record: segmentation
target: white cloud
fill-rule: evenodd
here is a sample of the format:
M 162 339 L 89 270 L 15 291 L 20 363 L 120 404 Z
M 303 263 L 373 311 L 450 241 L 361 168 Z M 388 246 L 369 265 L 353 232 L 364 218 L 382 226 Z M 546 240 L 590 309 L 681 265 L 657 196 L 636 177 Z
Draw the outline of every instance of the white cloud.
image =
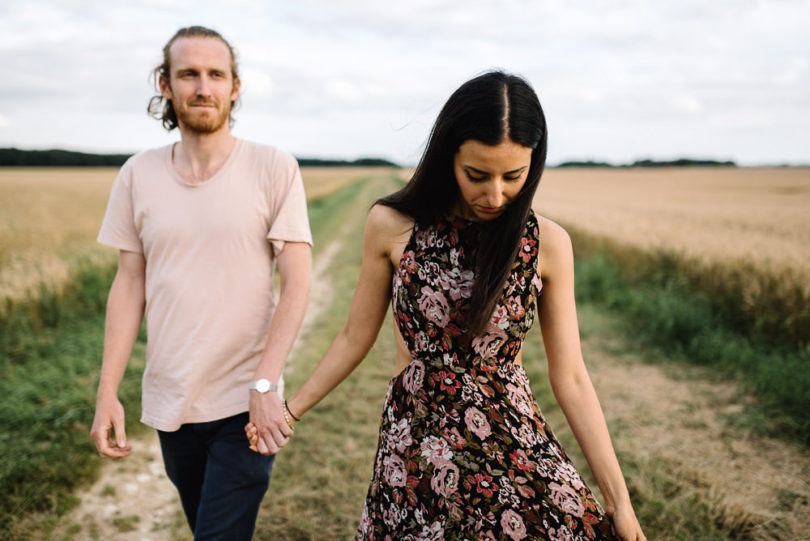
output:
M 264 98 L 272 98 L 275 87 L 273 80 L 267 72 L 256 68 L 244 66 L 240 68 L 240 77 L 242 85 L 242 91 L 243 97 L 247 94 L 248 97 L 252 99 L 255 97 Z
M 704 110 L 702 104 L 698 99 L 693 96 L 687 95 L 680 95 L 672 97 L 672 104 L 679 110 L 688 114 L 696 114 Z
M 550 161 L 588 156 L 618 161 L 658 154 L 687 152 L 702 144 L 702 155 L 721 154 L 741 160 L 753 156 L 768 161 L 810 161 L 810 137 L 797 128 L 810 122 L 809 44 L 804 26 L 810 15 L 808 0 L 757 1 L 637 0 L 567 2 L 483 1 L 422 0 L 389 4 L 368 0 L 300 0 L 296 2 L 156 0 L 109 0 L 101 10 L 79 0 L 33 0 L 0 6 L 0 92 L 6 125 L 0 135 L 0 145 L 58 146 L 105 150 L 138 149 L 170 138 L 143 112 L 151 91 L 146 77 L 160 56 L 160 48 L 178 27 L 198 23 L 216 28 L 238 48 L 244 85 L 243 106 L 237 113 L 237 132 L 242 136 L 280 145 L 295 153 L 330 156 L 374 154 L 414 162 L 443 101 L 461 82 L 489 67 L 501 67 L 526 75 L 539 93 L 551 125 Z
M 775 77 L 775 82 L 780 85 L 791 85 L 800 82 L 801 78 L 807 73 L 808 61 L 807 57 L 798 57 L 790 60 L 787 66 L 783 68 L 779 74 Z

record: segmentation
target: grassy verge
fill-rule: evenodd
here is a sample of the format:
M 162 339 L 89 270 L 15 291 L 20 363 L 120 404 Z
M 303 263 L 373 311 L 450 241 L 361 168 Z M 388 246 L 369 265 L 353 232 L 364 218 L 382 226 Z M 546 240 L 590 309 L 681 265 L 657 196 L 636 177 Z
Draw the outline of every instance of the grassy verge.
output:
M 390 323 L 387 322 L 370 354 L 348 379 L 303 418 L 290 445 L 280 453 L 275 463 L 271 488 L 265 498 L 256 529 L 256 539 L 317 539 L 328 540 L 351 539 L 359 519 L 368 485 L 377 439 L 377 429 L 387 384 L 392 374 L 395 349 Z M 301 337 L 301 346 L 289 361 L 285 377 L 290 394 L 300 386 L 314 368 L 331 341 L 344 325 L 358 275 L 362 257 L 362 236 L 368 209 L 377 198 L 394 190 L 399 184 L 392 178 L 364 180 L 310 206 L 310 217 L 316 244 L 316 256 L 332 242 L 340 242 L 341 248 L 325 276 L 315 276 L 314 280 L 329 280 L 332 288 L 332 302 L 314 324 L 310 333 Z
M 577 301 L 596 304 L 614 315 L 625 336 L 637 345 L 655 351 L 654 357 L 705 365 L 720 377 L 733 377 L 757 398 L 744 419 L 749 426 L 759 426 L 773 436 L 787 437 L 810 445 L 810 348 L 793 339 L 797 336 L 789 327 L 778 325 L 780 321 L 807 319 L 808 307 L 806 296 L 799 281 L 782 283 L 763 275 L 747 274 L 739 269 L 704 268 L 669 253 L 644 253 L 604 243 L 597 247 L 595 240 L 575 233 L 571 234 L 578 249 L 577 274 Z M 746 298 L 760 308 L 752 314 L 745 313 Z M 762 291 L 752 300 L 744 291 Z M 758 285 L 754 288 L 745 285 L 746 278 Z
M 95 477 L 99 461 L 88 434 L 93 412 L 103 334 L 104 306 L 115 267 L 80 266 L 58 295 L 48 290 L 41 291 L 36 299 L 6 302 L 0 322 L 0 394 L 4 397 L 0 404 L 0 488 L 0 538 L 27 538 L 25 523 L 33 513 L 45 513 L 37 528 L 47 531 L 47 514 L 58 515 L 76 504 L 71 490 Z M 130 404 L 141 404 L 138 387 L 143 365 L 135 360 L 130 365 L 121 388 L 121 398 Z M 130 410 L 127 427 L 135 431 L 139 406 Z M 135 358 L 142 358 L 141 351 L 136 351 Z
M 710 263 L 667 250 L 647 250 L 619 243 L 611 239 L 592 235 L 567 226 L 579 255 L 586 259 L 598 255 L 620 269 L 624 278 L 633 285 L 648 285 L 662 289 L 675 289 L 679 294 L 699 297 L 711 312 L 713 320 L 732 331 L 746 336 L 752 343 L 769 347 L 804 352 L 810 351 L 810 289 L 800 273 L 787 271 L 773 272 L 747 261 L 729 261 L 725 263 Z

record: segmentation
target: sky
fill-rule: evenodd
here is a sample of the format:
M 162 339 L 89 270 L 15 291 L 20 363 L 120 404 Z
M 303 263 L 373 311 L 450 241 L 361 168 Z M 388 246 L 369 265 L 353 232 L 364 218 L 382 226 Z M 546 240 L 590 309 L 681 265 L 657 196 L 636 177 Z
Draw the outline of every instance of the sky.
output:
M 0 147 L 130 153 L 178 140 L 178 132 L 168 133 L 146 113 L 146 103 L 155 92 L 148 75 L 160 61 L 162 47 L 179 27 L 198 24 L 217 29 L 237 49 L 243 92 L 233 131 L 236 136 L 280 147 L 299 157 L 350 159 L 379 156 L 407 166 L 417 163 L 437 113 L 450 94 L 463 82 L 488 69 L 499 68 L 524 76 L 538 92 L 549 126 L 549 165 L 572 160 L 596 160 L 619 164 L 641 159 L 691 158 L 733 160 L 741 165 L 810 164 L 810 0 L 513 0 L 479 1 L 412 0 L 397 2 L 362 0 L 220 0 L 216 1 L 148 0 L 89 2 L 82 0 L 0 0 Z

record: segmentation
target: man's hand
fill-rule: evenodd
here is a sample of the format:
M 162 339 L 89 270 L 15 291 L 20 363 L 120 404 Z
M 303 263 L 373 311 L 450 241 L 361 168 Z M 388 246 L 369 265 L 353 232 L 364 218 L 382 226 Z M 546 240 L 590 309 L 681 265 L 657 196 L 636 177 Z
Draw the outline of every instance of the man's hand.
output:
M 250 422 L 255 428 L 258 438 L 255 446 L 257 451 L 264 455 L 273 455 L 286 445 L 293 432 L 284 419 L 281 397 L 275 392 L 260 393 L 256 391 L 250 391 L 249 411 Z
M 116 397 L 98 397 L 94 420 L 90 435 L 94 442 L 100 456 L 104 458 L 122 458 L 128 456 L 131 449 L 126 443 L 124 408 Z

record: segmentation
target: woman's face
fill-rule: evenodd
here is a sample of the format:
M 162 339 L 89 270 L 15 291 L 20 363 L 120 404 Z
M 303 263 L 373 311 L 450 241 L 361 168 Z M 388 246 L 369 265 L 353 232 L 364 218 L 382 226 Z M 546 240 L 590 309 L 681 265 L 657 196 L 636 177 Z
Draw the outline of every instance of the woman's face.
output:
M 503 214 L 507 207 L 518 194 L 525 183 L 531 163 L 532 149 L 507 139 L 495 146 L 487 145 L 476 140 L 468 140 L 460 146 L 454 157 L 454 172 L 461 196 L 454 207 L 456 214 L 469 220 L 486 221 L 495 219 Z

